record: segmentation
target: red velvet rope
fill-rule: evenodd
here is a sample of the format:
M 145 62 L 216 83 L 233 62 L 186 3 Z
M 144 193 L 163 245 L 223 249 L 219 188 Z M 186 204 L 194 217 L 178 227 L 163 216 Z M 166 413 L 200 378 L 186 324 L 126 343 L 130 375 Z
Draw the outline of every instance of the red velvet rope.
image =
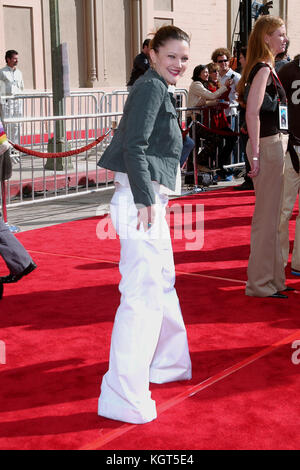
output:
M 86 146 L 79 149 L 77 149 L 60 153 L 48 153 L 38 152 L 21 146 L 17 144 L 15 144 L 10 141 L 9 142 L 15 149 L 25 154 L 41 158 L 54 158 L 52 159 L 70 157 L 87 151 L 91 149 L 103 141 L 106 136 L 111 132 L 109 130 L 107 133 L 103 135 L 98 138 L 93 142 Z
M 10 141 L 9 142 L 15 149 L 25 154 L 45 159 L 46 158 L 54 158 L 52 159 L 60 158 L 64 158 L 69 157 L 83 153 L 91 149 L 103 141 L 106 136 L 111 132 L 109 131 L 103 135 L 98 138 L 93 142 L 86 146 L 79 149 L 58 153 L 48 153 L 38 152 L 21 146 L 17 144 L 15 144 Z M 223 130 L 211 129 L 197 121 L 201 128 L 208 132 L 219 135 L 226 136 L 240 136 L 241 134 L 237 132 L 228 132 Z M 183 131 L 184 137 L 188 133 L 188 129 Z
M 239 136 L 242 134 L 238 132 L 229 132 L 222 130 L 213 129 L 209 128 L 197 121 L 197 122 L 200 126 L 202 128 L 206 131 L 215 134 L 225 136 Z

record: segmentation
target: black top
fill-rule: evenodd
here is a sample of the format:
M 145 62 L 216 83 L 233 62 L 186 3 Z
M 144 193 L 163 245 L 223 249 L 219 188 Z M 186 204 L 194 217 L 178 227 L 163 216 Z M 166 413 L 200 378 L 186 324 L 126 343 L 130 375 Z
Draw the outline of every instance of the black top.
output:
M 274 111 L 260 111 L 260 138 L 275 135 L 280 132 L 279 127 L 279 113 L 278 108 Z M 279 97 L 279 99 L 282 104 L 286 104 L 286 95 L 283 87 L 278 78 L 276 74 L 273 73 L 274 80 L 272 74 L 270 74 L 271 82 L 270 84 L 266 86 L 266 91 L 273 99 L 277 94 Z M 265 63 L 257 63 L 250 72 L 249 77 L 249 81 L 251 84 L 253 80 L 258 71 L 263 67 L 270 67 Z M 274 81 L 275 79 L 276 85 L 275 87 Z
M 147 56 L 147 55 L 142 52 L 134 59 L 133 67 L 130 79 L 126 86 L 132 86 L 136 80 L 148 70 L 150 66 L 149 60 Z

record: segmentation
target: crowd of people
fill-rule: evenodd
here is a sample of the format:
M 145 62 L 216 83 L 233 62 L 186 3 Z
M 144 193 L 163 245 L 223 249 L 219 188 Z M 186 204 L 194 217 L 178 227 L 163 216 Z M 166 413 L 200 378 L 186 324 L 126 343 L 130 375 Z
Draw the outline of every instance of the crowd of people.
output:
M 238 73 L 234 71 L 230 68 L 230 60 L 231 56 L 229 50 L 225 48 L 219 48 L 212 53 L 212 62 L 207 65 L 197 65 L 193 71 L 192 82 L 189 90 L 187 108 L 195 108 L 204 106 L 204 110 L 194 111 L 190 109 L 187 113 L 188 117 L 188 125 L 192 120 L 196 121 L 195 145 L 197 157 L 197 169 L 204 172 L 210 171 L 213 166 L 218 166 L 217 174 L 221 180 L 230 179 L 230 175 L 223 167 L 230 164 L 231 154 L 238 138 L 233 134 L 236 127 L 237 104 L 235 89 L 240 77 Z M 190 171 L 193 167 L 193 156 L 191 152 L 187 165 Z M 223 136 L 212 132 L 210 130 L 225 131 Z
M 217 176 L 219 180 L 228 181 L 232 180 L 232 170 L 228 169 L 233 160 L 236 161 L 237 145 L 239 145 L 241 158 L 245 163 L 244 182 L 239 186 L 235 186 L 235 190 L 250 190 L 254 189 L 252 180 L 249 176 L 250 166 L 246 151 L 248 135 L 245 129 L 245 107 L 238 102 L 237 86 L 241 78 L 241 74 L 246 63 L 247 47 L 243 46 L 239 49 L 238 59 L 235 50 L 234 57 L 227 48 L 219 48 L 213 51 L 211 58 L 211 62 L 206 65 L 198 65 L 194 69 L 188 96 L 188 108 L 200 108 L 194 110 L 190 109 L 187 113 L 187 125 L 194 121 L 197 131 L 189 134 L 195 138 L 195 146 L 197 165 L 197 170 L 201 172 L 211 172 L 213 168 Z M 284 51 L 277 54 L 275 58 L 275 69 L 278 73 L 280 68 L 291 60 L 288 55 L 288 39 Z M 187 169 L 189 174 L 186 178 L 187 183 L 193 182 L 195 177 L 189 175 L 194 170 L 194 159 L 191 151 L 187 163 Z M 239 142 L 237 137 L 239 132 Z
M 192 372 L 187 336 L 175 287 L 175 270 L 169 229 L 165 217 L 169 194 L 180 193 L 181 180 L 180 165 L 183 149 L 183 137 L 178 121 L 174 91 L 179 79 L 186 71 L 190 53 L 190 39 L 187 33 L 174 26 L 164 26 L 158 30 L 147 47 L 147 65 L 143 57 L 135 63 L 136 69 L 142 62 L 147 69 L 137 79 L 129 83 L 130 91 L 119 126 L 97 165 L 115 172 L 115 189 L 110 208 L 112 221 L 119 236 L 121 247 L 119 268 L 122 278 L 119 286 L 121 297 L 112 332 L 109 367 L 102 380 L 97 414 L 111 419 L 140 424 L 156 419 L 156 406 L 149 390 L 149 382 L 160 383 L 190 379 Z M 285 270 L 289 252 L 288 224 L 300 186 L 299 168 L 300 146 L 300 129 L 297 117 L 298 93 L 295 87 L 300 78 L 299 56 L 282 66 L 277 75 L 274 57 L 286 51 L 288 39 L 283 19 L 267 15 L 258 19 L 251 33 L 246 50 L 241 51 L 245 60 L 241 75 L 230 67 L 230 52 L 225 48 L 216 49 L 211 56 L 212 62 L 206 66 L 197 66 L 194 71 L 189 94 L 189 107 L 225 103 L 210 114 L 200 116 L 213 129 L 227 130 L 226 138 L 212 140 L 211 135 L 199 133 L 205 142 L 202 148 L 197 143 L 199 169 L 206 169 L 217 148 L 219 152 L 220 177 L 226 177 L 225 168 L 236 143 L 236 104 L 240 104 L 243 118 L 245 155 L 248 159 L 248 176 L 254 187 L 256 200 L 251 232 L 251 251 L 248 266 L 246 296 L 285 299 L 293 289 L 286 285 Z M 300 276 L 300 220 L 298 215 L 292 263 L 292 273 Z M 7 231 L 0 225 L 0 253 L 5 256 L 4 248 Z M 12 272 L 0 282 L 14 282 L 18 280 L 14 274 L 16 267 L 8 265 Z M 281 115 L 287 117 L 290 112 L 289 139 Z M 36 267 L 30 258 L 23 261 L 32 271 Z M 20 246 L 12 249 L 17 255 Z M 234 104 L 232 108 L 226 106 L 227 102 Z M 27 274 L 26 267 L 21 274 Z

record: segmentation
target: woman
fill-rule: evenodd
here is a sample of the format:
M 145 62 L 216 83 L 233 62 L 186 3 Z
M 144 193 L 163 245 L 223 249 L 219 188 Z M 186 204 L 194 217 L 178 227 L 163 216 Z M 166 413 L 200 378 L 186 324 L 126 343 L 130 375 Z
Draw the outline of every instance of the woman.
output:
M 246 121 L 249 138 L 246 151 L 251 167 L 250 176 L 253 180 L 256 198 L 255 209 L 252 223 L 251 240 L 251 250 L 248 267 L 248 280 L 246 288 L 246 295 L 261 297 L 287 298 L 283 291 L 291 290 L 285 286 L 285 274 L 279 239 L 279 225 L 283 183 L 283 168 L 287 139 L 279 130 L 279 102 L 285 103 L 286 99 L 284 90 L 274 70 L 274 57 L 280 52 L 284 51 L 287 40 L 285 26 L 282 19 L 271 16 L 262 16 L 256 22 L 249 39 L 247 53 L 247 60 L 238 89 L 240 99 L 244 97 L 246 83 L 251 84 L 246 107 Z M 270 111 L 265 102 L 268 97 L 274 105 L 274 111 Z
M 229 78 L 224 85 L 214 92 L 209 90 L 209 73 L 207 65 L 199 65 L 194 70 L 192 79 L 193 81 L 189 89 L 188 100 L 188 108 L 199 106 L 216 106 L 219 102 L 218 98 L 219 98 L 230 89 L 231 81 Z M 219 140 L 216 135 L 206 131 L 199 127 L 197 127 L 196 136 L 196 146 L 198 169 L 201 171 L 210 171 L 208 167 L 210 163 L 210 158 L 215 158 L 217 145 Z M 209 110 L 204 110 L 203 116 L 196 114 L 196 120 L 210 128 Z M 191 154 L 187 170 L 191 170 L 193 166 L 193 159 Z M 188 125 L 191 121 L 192 111 L 187 112 L 188 120 L 187 118 Z M 200 142 L 200 138 L 204 139 L 204 144 L 199 155 Z M 219 158 L 220 163 L 223 163 L 223 157 Z
M 220 106 L 220 107 L 216 109 L 212 109 L 210 112 L 210 127 L 217 129 L 223 129 L 227 130 L 229 128 L 229 124 L 225 115 L 224 108 Z M 208 90 L 214 93 L 222 87 L 219 81 L 219 68 L 217 64 L 213 63 L 209 63 L 207 67 L 208 67 L 208 74 L 209 72 L 208 81 Z M 226 90 L 220 98 L 221 102 L 224 101 L 224 103 L 229 103 L 229 99 L 228 97 L 230 92 L 230 88 L 227 88 Z
M 227 91 L 231 84 L 231 80 L 227 80 L 225 85 L 220 87 L 216 92 L 209 91 L 208 87 L 209 73 L 207 65 L 199 65 L 193 70 L 192 82 L 189 89 L 188 98 L 188 108 L 199 106 L 203 106 L 207 104 L 216 104 L 218 99 Z M 193 113 L 193 111 L 187 111 L 187 116 L 191 116 Z
M 229 104 L 229 95 L 231 91 L 230 86 L 220 98 L 223 103 L 213 109 L 205 111 L 210 113 L 210 128 L 218 130 L 225 131 L 227 135 L 222 135 L 215 134 L 214 137 L 215 143 L 218 150 L 218 165 L 220 169 L 216 172 L 220 180 L 232 180 L 232 175 L 229 171 L 224 169 L 224 165 L 230 164 L 230 159 L 232 150 L 236 141 L 236 137 L 229 134 L 234 134 L 227 119 L 224 109 L 228 108 Z M 219 66 L 213 62 L 208 64 L 209 79 L 208 80 L 208 88 L 211 92 L 215 92 L 220 89 L 222 85 L 219 80 Z
M 187 68 L 190 40 L 187 34 L 175 26 L 167 26 L 159 29 L 150 43 L 151 68 L 135 82 L 125 105 L 123 117 L 110 145 L 99 162 L 100 166 L 115 171 L 116 190 L 111 203 L 111 217 L 120 237 L 121 247 L 120 270 L 122 277 L 119 287 L 121 294 L 121 302 L 116 315 L 112 336 L 109 369 L 103 378 L 99 401 L 98 414 L 112 419 L 139 424 L 148 422 L 156 418 L 156 407 L 149 391 L 149 382 L 160 383 L 191 379 L 191 365 L 186 332 L 181 313 L 178 298 L 174 287 L 175 273 L 172 249 L 169 231 L 165 218 L 168 195 L 175 190 L 176 180 L 180 182 L 180 170 L 179 165 L 182 148 L 182 137 L 177 118 L 172 90 Z
M 240 101 L 238 110 L 239 110 L 240 137 L 239 141 L 240 149 L 240 153 L 245 163 L 245 167 L 244 182 L 238 186 L 234 186 L 234 190 L 242 190 L 240 191 L 246 190 L 246 191 L 254 189 L 253 182 L 249 174 L 251 168 L 246 152 L 246 147 L 248 140 L 248 134 L 246 130 L 245 114 L 246 114 L 245 104 Z M 240 66 L 238 70 L 241 74 L 246 64 L 247 47 L 243 46 L 240 49 L 239 58 Z
M 240 66 L 240 70 L 242 74 L 243 68 L 244 70 L 246 64 L 247 48 L 246 46 L 242 46 L 240 50 L 239 58 Z

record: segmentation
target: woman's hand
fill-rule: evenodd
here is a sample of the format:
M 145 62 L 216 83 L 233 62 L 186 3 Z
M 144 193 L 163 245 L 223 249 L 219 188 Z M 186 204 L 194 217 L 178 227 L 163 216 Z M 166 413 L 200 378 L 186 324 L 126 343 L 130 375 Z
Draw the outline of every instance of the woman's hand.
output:
M 222 109 L 227 109 L 229 106 L 230 104 L 231 103 L 223 100 L 219 100 L 218 103 L 219 108 Z
M 225 85 L 228 89 L 233 83 L 233 80 L 231 79 L 227 79 L 225 83 Z
M 153 206 L 144 207 L 138 210 L 138 219 L 137 230 L 139 230 L 142 223 L 145 232 L 149 230 L 154 223 L 155 221 L 155 205 L 151 205 Z
M 254 159 L 251 165 L 251 171 L 247 174 L 252 178 L 257 177 L 259 173 L 260 169 L 260 165 L 259 158 L 256 157 L 255 161 Z

